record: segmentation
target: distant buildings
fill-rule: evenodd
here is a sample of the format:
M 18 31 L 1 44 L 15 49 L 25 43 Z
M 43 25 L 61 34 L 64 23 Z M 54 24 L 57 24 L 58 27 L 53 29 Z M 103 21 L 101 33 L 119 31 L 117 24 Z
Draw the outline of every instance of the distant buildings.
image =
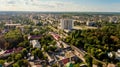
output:
M 109 22 L 112 23 L 118 23 L 118 18 L 116 17 L 109 17 Z
M 38 25 L 36 24 L 41 23 L 37 20 L 33 19 L 34 25 Z
M 5 24 L 5 27 L 8 29 L 12 28 L 16 28 L 17 26 L 21 26 L 21 24 Z
M 13 23 L 15 24 L 12 23 L 8 24 L 10 23 L 6 23 L 4 26 L 6 30 L 7 28 L 8 32 L 10 29 L 16 29 L 16 28 L 20 30 L 22 32 L 24 32 L 24 25 L 23 25 L 19 23 Z
M 96 23 L 93 21 L 87 21 L 86 24 L 88 26 L 94 26 Z
M 73 26 L 73 20 L 71 19 L 61 19 L 60 22 L 61 24 L 60 25 L 61 29 L 65 30 L 64 29 L 68 30 L 72 30 Z
M 5 24 L 5 26 L 21 26 L 21 24 Z

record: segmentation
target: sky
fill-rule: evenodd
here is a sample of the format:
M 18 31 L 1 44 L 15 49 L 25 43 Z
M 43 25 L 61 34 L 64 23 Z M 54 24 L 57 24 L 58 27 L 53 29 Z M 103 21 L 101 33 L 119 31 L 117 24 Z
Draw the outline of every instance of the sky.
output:
M 53 12 L 120 12 L 120 0 L 0 0 L 0 11 L 37 11 L 48 12 L 46 11 L 50 12 L 48 11 Z

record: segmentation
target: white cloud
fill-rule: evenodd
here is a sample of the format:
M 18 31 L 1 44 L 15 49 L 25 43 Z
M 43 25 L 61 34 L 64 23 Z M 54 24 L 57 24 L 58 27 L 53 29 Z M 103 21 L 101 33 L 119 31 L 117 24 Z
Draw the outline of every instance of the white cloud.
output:
M 78 5 L 75 4 L 71 2 L 72 3 L 68 2 L 64 2 L 55 0 L 46 1 L 40 0 L 0 0 L 0 9 L 2 10 L 6 10 L 10 11 L 15 10 L 22 11 L 20 10 L 24 10 L 28 11 L 26 10 L 35 11 L 69 11 L 74 10 L 72 11 L 77 10 L 79 9 L 78 6 Z
M 77 4 L 71 1 L 69 2 L 58 0 L 0 0 L 0 11 L 120 11 L 120 8 L 116 7 L 117 6 L 120 4 L 116 5 L 115 4 L 110 6 L 110 7 L 103 5 L 99 6 L 91 5 Z

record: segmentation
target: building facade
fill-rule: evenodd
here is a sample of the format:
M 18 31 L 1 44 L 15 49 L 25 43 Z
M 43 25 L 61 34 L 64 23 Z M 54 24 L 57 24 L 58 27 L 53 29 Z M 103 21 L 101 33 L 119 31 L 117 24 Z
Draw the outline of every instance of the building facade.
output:
M 60 26 L 61 24 L 61 29 L 63 29 L 64 31 L 64 29 L 68 30 L 72 30 L 73 26 L 73 20 L 71 19 L 61 19 L 60 22 L 61 22 Z

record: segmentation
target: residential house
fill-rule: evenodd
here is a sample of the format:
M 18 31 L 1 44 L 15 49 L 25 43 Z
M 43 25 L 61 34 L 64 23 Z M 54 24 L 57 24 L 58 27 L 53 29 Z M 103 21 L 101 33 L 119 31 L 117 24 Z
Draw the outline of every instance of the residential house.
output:
M 39 42 L 37 41 L 39 40 L 33 40 L 29 42 L 32 44 L 33 48 L 41 48 L 41 46 Z

